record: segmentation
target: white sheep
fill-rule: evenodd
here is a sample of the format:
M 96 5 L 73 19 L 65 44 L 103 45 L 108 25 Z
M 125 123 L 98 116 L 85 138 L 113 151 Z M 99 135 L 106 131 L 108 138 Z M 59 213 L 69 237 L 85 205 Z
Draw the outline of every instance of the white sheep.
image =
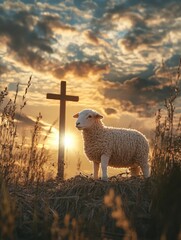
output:
M 107 166 L 116 167 L 130 167 L 132 176 L 139 175 L 140 169 L 142 170 L 144 177 L 149 177 L 150 174 L 148 161 L 149 145 L 147 140 L 145 136 L 141 133 L 136 130 L 132 129 L 118 128 L 109 127 L 105 127 L 101 119 L 104 117 L 95 111 L 87 109 L 82 111 L 78 113 L 73 116 L 74 118 L 78 118 L 76 122 L 76 126 L 78 129 L 83 131 L 84 147 L 85 153 L 90 161 L 93 161 L 94 165 L 94 178 L 97 179 L 98 177 L 99 165 L 101 162 L 102 176 L 103 181 L 108 179 L 107 171 Z

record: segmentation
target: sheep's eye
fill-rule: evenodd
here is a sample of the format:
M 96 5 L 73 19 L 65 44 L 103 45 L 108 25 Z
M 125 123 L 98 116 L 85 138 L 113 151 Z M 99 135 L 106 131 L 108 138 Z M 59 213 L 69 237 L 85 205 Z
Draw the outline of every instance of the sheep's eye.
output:
M 89 114 L 88 118 L 92 118 L 91 114 L 90 116 Z

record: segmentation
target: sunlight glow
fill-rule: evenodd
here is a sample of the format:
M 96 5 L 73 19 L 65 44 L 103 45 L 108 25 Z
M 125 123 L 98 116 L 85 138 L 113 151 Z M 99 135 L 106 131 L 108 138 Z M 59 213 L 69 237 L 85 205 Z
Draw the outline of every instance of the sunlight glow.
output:
M 65 149 L 73 149 L 75 144 L 75 138 L 73 134 L 69 132 L 66 132 L 65 135 L 64 139 L 64 143 Z M 57 129 L 53 128 L 52 131 L 52 135 L 50 141 L 50 145 L 51 143 L 52 147 L 58 148 L 59 140 L 59 133 Z
M 64 144 L 65 148 L 68 148 L 66 149 L 71 148 L 71 150 L 74 146 L 74 136 L 72 134 L 68 133 L 66 133 L 64 139 Z

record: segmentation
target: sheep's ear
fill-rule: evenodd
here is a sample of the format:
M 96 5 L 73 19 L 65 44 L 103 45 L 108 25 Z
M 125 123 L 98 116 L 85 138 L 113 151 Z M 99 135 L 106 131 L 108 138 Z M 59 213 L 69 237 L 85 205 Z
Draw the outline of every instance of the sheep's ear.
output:
M 78 113 L 74 115 L 73 114 L 73 118 L 78 118 L 79 117 L 79 113 Z
M 97 113 L 96 113 L 95 117 L 98 119 L 102 119 L 103 117 L 103 116 Z

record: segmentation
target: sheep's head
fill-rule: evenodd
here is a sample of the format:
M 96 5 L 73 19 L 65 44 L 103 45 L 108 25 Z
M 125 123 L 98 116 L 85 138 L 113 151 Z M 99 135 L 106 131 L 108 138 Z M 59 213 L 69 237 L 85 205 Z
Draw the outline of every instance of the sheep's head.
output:
M 84 110 L 79 113 L 76 114 L 72 117 L 77 118 L 76 125 L 76 127 L 80 130 L 87 129 L 91 127 L 95 122 L 96 121 L 98 121 L 104 117 L 95 111 L 93 110 L 91 110 L 87 109 L 89 110 Z

